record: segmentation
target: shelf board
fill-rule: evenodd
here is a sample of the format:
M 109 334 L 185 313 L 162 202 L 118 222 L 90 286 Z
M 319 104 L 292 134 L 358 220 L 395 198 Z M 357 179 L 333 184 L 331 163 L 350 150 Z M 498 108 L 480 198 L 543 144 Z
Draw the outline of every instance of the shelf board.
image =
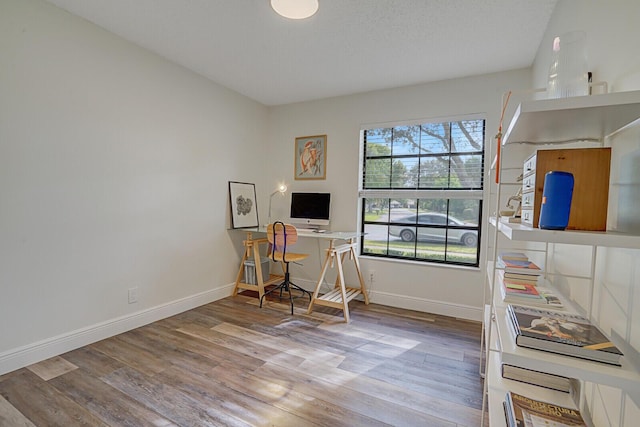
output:
M 629 91 L 587 96 L 540 100 L 523 102 L 517 108 L 503 138 L 503 145 L 515 143 L 546 144 L 572 141 L 602 141 L 607 137 L 638 119 L 640 115 L 640 91 Z
M 510 240 L 541 242 L 567 244 L 637 249 L 640 248 L 640 236 L 612 231 L 601 232 L 595 231 L 551 230 L 545 230 L 515 223 L 508 223 L 501 220 L 496 222 L 496 217 L 490 217 L 489 221 L 492 226 L 498 226 L 499 231 Z
M 284 280 L 284 275 L 270 274 L 269 280 L 263 281 L 263 286 L 268 286 L 279 282 Z M 258 291 L 258 284 L 253 283 L 239 282 L 238 281 L 237 286 L 238 289 L 249 290 L 253 290 Z
M 342 292 L 340 288 L 335 288 L 331 291 L 325 294 L 318 297 L 314 300 L 314 304 L 322 305 L 331 307 L 336 308 L 343 309 L 345 305 L 356 297 L 361 294 L 361 290 L 356 288 L 352 288 L 346 287 L 345 290 L 346 299 L 346 303 L 342 300 Z
M 506 308 L 495 306 L 495 318 L 502 351 L 502 362 L 530 369 L 601 384 L 625 390 L 635 402 L 640 401 L 640 375 L 623 356 L 621 367 L 593 361 L 517 346 L 509 329 Z
M 489 356 L 488 373 L 487 377 L 488 385 L 488 397 L 489 419 L 491 427 L 502 426 L 506 426 L 506 422 L 502 403 L 505 399 L 507 391 L 509 391 L 538 400 L 556 404 L 565 407 L 576 407 L 570 393 L 566 393 L 520 382 L 503 378 L 502 379 L 500 365 L 500 355 L 493 351 Z

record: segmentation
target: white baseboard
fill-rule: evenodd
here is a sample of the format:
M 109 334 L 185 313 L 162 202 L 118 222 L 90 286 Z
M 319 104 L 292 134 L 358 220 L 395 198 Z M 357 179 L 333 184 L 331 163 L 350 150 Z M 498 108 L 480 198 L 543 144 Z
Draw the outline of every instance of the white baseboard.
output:
M 234 284 L 229 284 L 224 286 L 157 306 L 146 309 L 124 316 L 63 334 L 15 349 L 10 350 L 0 354 L 0 375 L 13 371 L 43 360 L 145 325 L 229 296 L 233 293 Z M 482 321 L 482 309 L 480 308 L 376 291 L 371 291 L 369 296 L 372 303 L 471 320 Z M 294 281 L 306 289 L 313 291 L 316 283 L 301 278 Z
M 369 291 L 369 296 L 370 302 L 387 306 L 412 310 L 475 321 L 482 321 L 483 315 L 483 308 L 432 300 L 409 296 L 377 291 Z M 308 280 L 295 278 L 293 281 L 300 286 L 312 292 L 316 286 L 316 282 L 312 282 Z M 332 285 L 324 285 L 321 289 L 321 294 L 331 289 Z M 362 300 L 361 295 L 355 299 Z
M 133 313 L 63 334 L 15 349 L 10 350 L 0 354 L 0 375 L 7 373 L 46 359 L 98 341 L 186 311 L 231 295 L 235 284 L 229 284 L 217 288 Z
M 419 311 L 458 318 L 467 320 L 482 321 L 483 312 L 483 308 L 439 301 L 430 300 L 422 298 L 400 295 L 377 291 L 371 291 L 369 295 L 370 301 L 379 304 L 394 307 Z

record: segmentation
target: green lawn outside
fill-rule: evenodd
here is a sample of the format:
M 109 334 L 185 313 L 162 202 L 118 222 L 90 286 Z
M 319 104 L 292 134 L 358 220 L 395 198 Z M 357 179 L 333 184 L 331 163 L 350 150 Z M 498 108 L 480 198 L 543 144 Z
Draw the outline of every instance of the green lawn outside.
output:
M 409 258 L 439 260 L 444 261 L 445 244 L 420 242 L 416 249 L 415 242 L 392 241 L 387 252 L 387 242 L 382 241 L 368 240 L 365 239 L 364 244 L 365 253 L 384 254 Z M 476 248 L 456 245 L 448 245 L 449 251 L 447 255 L 447 260 L 464 263 L 475 264 L 476 260 Z M 417 253 L 414 256 L 414 249 Z

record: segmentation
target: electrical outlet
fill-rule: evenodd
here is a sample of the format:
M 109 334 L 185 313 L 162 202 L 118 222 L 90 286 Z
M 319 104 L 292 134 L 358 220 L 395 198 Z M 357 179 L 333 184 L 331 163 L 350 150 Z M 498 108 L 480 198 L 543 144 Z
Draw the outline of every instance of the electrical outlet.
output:
M 374 282 L 375 273 L 376 272 L 372 270 L 372 271 L 368 272 L 370 273 L 369 276 L 369 282 L 372 283 Z
M 128 303 L 130 304 L 137 303 L 138 301 L 138 287 L 136 287 L 128 289 Z

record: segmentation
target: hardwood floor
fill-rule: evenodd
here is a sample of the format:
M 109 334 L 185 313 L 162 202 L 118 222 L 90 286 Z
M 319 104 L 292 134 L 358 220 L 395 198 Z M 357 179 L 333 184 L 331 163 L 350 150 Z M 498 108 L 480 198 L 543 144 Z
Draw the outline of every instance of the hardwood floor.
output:
M 482 382 L 478 374 L 480 324 L 451 318 L 354 301 L 350 303 L 352 320 L 350 324 L 343 323 L 340 311 L 319 307 L 310 315 L 306 315 L 306 301 L 301 300 L 294 316 L 290 316 L 289 305 L 269 300 L 261 310 L 256 298 L 241 295 L 221 300 L 81 348 L 0 377 L 0 426 L 379 426 L 479 426 L 481 416 Z

